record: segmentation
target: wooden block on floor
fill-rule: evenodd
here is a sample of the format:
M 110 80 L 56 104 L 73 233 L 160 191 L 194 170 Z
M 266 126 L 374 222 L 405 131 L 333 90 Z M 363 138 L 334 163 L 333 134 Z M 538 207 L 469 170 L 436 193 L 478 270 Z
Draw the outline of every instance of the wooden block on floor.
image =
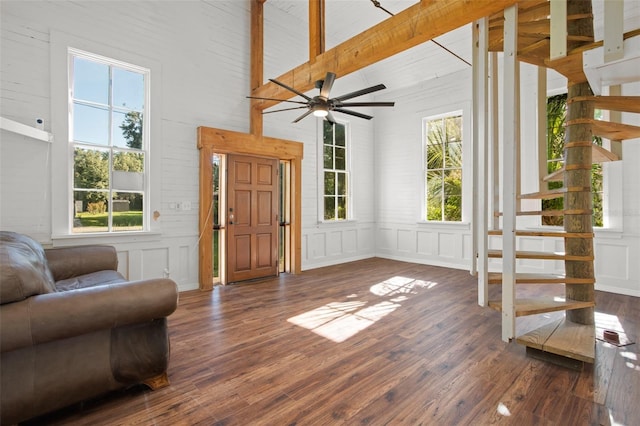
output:
M 595 359 L 595 325 L 588 325 L 578 324 L 570 322 L 565 319 L 562 319 L 539 328 L 517 338 L 516 341 L 521 344 L 534 349 L 589 363 L 593 363 Z
M 581 361 L 569 358 L 552 353 L 530 347 L 527 347 L 526 350 L 527 356 L 543 361 L 562 366 L 563 367 L 578 371 L 582 371 L 585 363 Z

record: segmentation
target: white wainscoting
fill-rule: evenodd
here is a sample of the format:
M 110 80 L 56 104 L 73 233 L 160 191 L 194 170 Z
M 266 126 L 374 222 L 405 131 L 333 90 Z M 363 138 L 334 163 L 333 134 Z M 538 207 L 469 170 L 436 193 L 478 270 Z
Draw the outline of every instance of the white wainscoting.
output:
M 413 224 L 386 223 L 377 227 L 376 233 L 377 237 L 377 243 L 376 256 L 391 259 L 461 269 L 469 269 L 471 263 L 472 243 L 470 226 L 466 224 L 417 223 Z
M 369 258 L 375 256 L 375 236 L 374 223 L 346 222 L 334 224 L 320 224 L 316 227 L 303 229 L 302 242 L 302 269 L 305 270 Z

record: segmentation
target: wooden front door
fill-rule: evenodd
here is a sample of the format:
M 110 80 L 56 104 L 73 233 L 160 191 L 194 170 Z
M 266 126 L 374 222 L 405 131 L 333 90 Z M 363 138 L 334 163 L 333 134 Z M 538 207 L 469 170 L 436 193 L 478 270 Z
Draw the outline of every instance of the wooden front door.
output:
M 227 203 L 227 283 L 278 275 L 278 166 L 279 160 L 248 156 L 228 155 Z

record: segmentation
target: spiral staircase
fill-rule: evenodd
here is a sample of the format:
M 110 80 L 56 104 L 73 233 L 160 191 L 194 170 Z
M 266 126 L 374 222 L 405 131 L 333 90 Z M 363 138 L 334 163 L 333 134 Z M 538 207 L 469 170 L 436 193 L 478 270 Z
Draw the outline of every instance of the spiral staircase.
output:
M 513 338 L 505 330 L 505 314 L 515 324 L 516 318 L 559 311 L 585 312 L 582 320 L 575 321 L 570 313 L 561 318 L 516 338 L 517 342 L 526 346 L 533 353 L 546 353 L 573 361 L 593 363 L 595 358 L 594 291 L 595 277 L 593 273 L 593 232 L 590 225 L 583 229 L 572 228 L 566 224 L 576 218 L 591 216 L 593 212 L 583 204 L 574 204 L 575 197 L 591 197 L 590 186 L 576 184 L 572 174 L 590 173 L 591 164 L 620 160 L 619 154 L 588 141 L 565 141 L 565 156 L 571 148 L 591 149 L 590 155 L 582 155 L 588 164 L 565 161 L 561 169 L 544 177 L 541 181 L 539 192 L 515 195 L 518 200 L 533 199 L 539 200 L 565 197 L 564 210 L 544 211 L 545 216 L 565 216 L 565 224 L 565 231 L 549 231 L 518 229 L 518 216 L 543 215 L 542 211 L 516 211 L 515 250 L 484 250 L 488 259 L 502 259 L 503 264 L 509 255 L 518 260 L 529 259 L 564 263 L 566 274 L 540 274 L 519 272 L 516 260 L 512 260 L 516 266 L 515 274 L 507 275 L 503 272 L 486 272 L 484 279 L 490 289 L 485 304 L 503 314 L 503 337 Z M 524 1 L 517 4 L 517 60 L 542 67 L 553 69 L 568 78 L 570 87 L 589 82 L 593 93 L 615 93 L 616 74 L 615 65 L 623 61 L 611 60 L 606 82 L 588 78 L 589 70 L 584 58 L 602 57 L 604 41 L 597 41 L 583 28 L 594 25 L 591 11 L 572 10 L 571 1 L 562 17 L 566 16 L 566 55 L 551 60 L 552 42 L 552 1 Z M 640 114 L 640 96 L 573 94 L 569 89 L 568 108 L 586 108 L 592 115 L 575 118 L 568 115 L 567 128 L 581 128 L 597 136 L 611 140 L 614 147 L 625 140 L 640 137 L 640 127 L 616 122 L 616 113 L 606 114 L 615 120 L 604 121 L 593 119 L 593 109 Z M 488 18 L 488 51 L 502 51 L 505 37 L 505 13 L 498 13 Z M 554 239 L 547 247 L 564 243 L 565 252 L 543 252 L 520 250 L 522 239 L 533 238 Z M 565 293 L 550 297 L 519 297 L 518 293 L 537 294 L 530 286 L 547 286 L 564 283 Z M 630 54 L 640 56 L 640 28 L 622 35 L 625 47 L 630 46 L 624 53 L 623 60 Z M 512 313 L 505 312 L 500 295 L 508 291 L 516 295 Z M 488 230 L 488 239 L 499 240 L 503 233 L 501 229 Z M 546 182 L 563 182 L 563 188 L 548 190 Z M 620 80 L 625 83 L 630 82 L 628 72 L 621 72 Z M 603 70 L 608 64 L 600 59 L 599 67 Z M 602 90 L 609 82 L 614 88 Z M 504 213 L 495 211 L 493 216 L 500 217 Z M 636 71 L 636 81 L 640 79 L 640 71 Z M 574 273 L 582 269 L 588 273 Z M 507 285 L 515 286 L 508 290 Z

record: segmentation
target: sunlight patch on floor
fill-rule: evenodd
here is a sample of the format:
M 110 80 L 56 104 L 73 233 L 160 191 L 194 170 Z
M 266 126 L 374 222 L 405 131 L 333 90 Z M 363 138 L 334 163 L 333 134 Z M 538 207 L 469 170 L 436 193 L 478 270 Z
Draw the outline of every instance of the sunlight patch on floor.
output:
M 358 296 L 354 294 L 347 296 L 348 301 L 342 302 L 332 302 L 318 308 L 290 318 L 287 321 L 298 326 L 308 329 L 319 335 L 337 343 L 343 342 L 399 308 L 401 302 L 408 300 L 410 295 L 417 294 L 418 290 L 433 288 L 437 283 L 429 281 L 418 280 L 404 277 L 393 277 L 383 282 L 375 284 L 370 288 L 371 293 L 386 299 L 369 306 L 364 301 L 352 300 Z
M 383 282 L 372 285 L 370 291 L 374 294 L 380 296 L 390 296 L 403 293 L 416 294 L 416 289 L 425 288 L 430 289 L 437 285 L 435 282 L 419 280 L 405 277 L 394 277 Z
M 504 403 L 500 402 L 498 405 L 497 410 L 498 413 L 503 416 L 508 417 L 506 416 L 511 416 L 510 410 L 508 408 Z

